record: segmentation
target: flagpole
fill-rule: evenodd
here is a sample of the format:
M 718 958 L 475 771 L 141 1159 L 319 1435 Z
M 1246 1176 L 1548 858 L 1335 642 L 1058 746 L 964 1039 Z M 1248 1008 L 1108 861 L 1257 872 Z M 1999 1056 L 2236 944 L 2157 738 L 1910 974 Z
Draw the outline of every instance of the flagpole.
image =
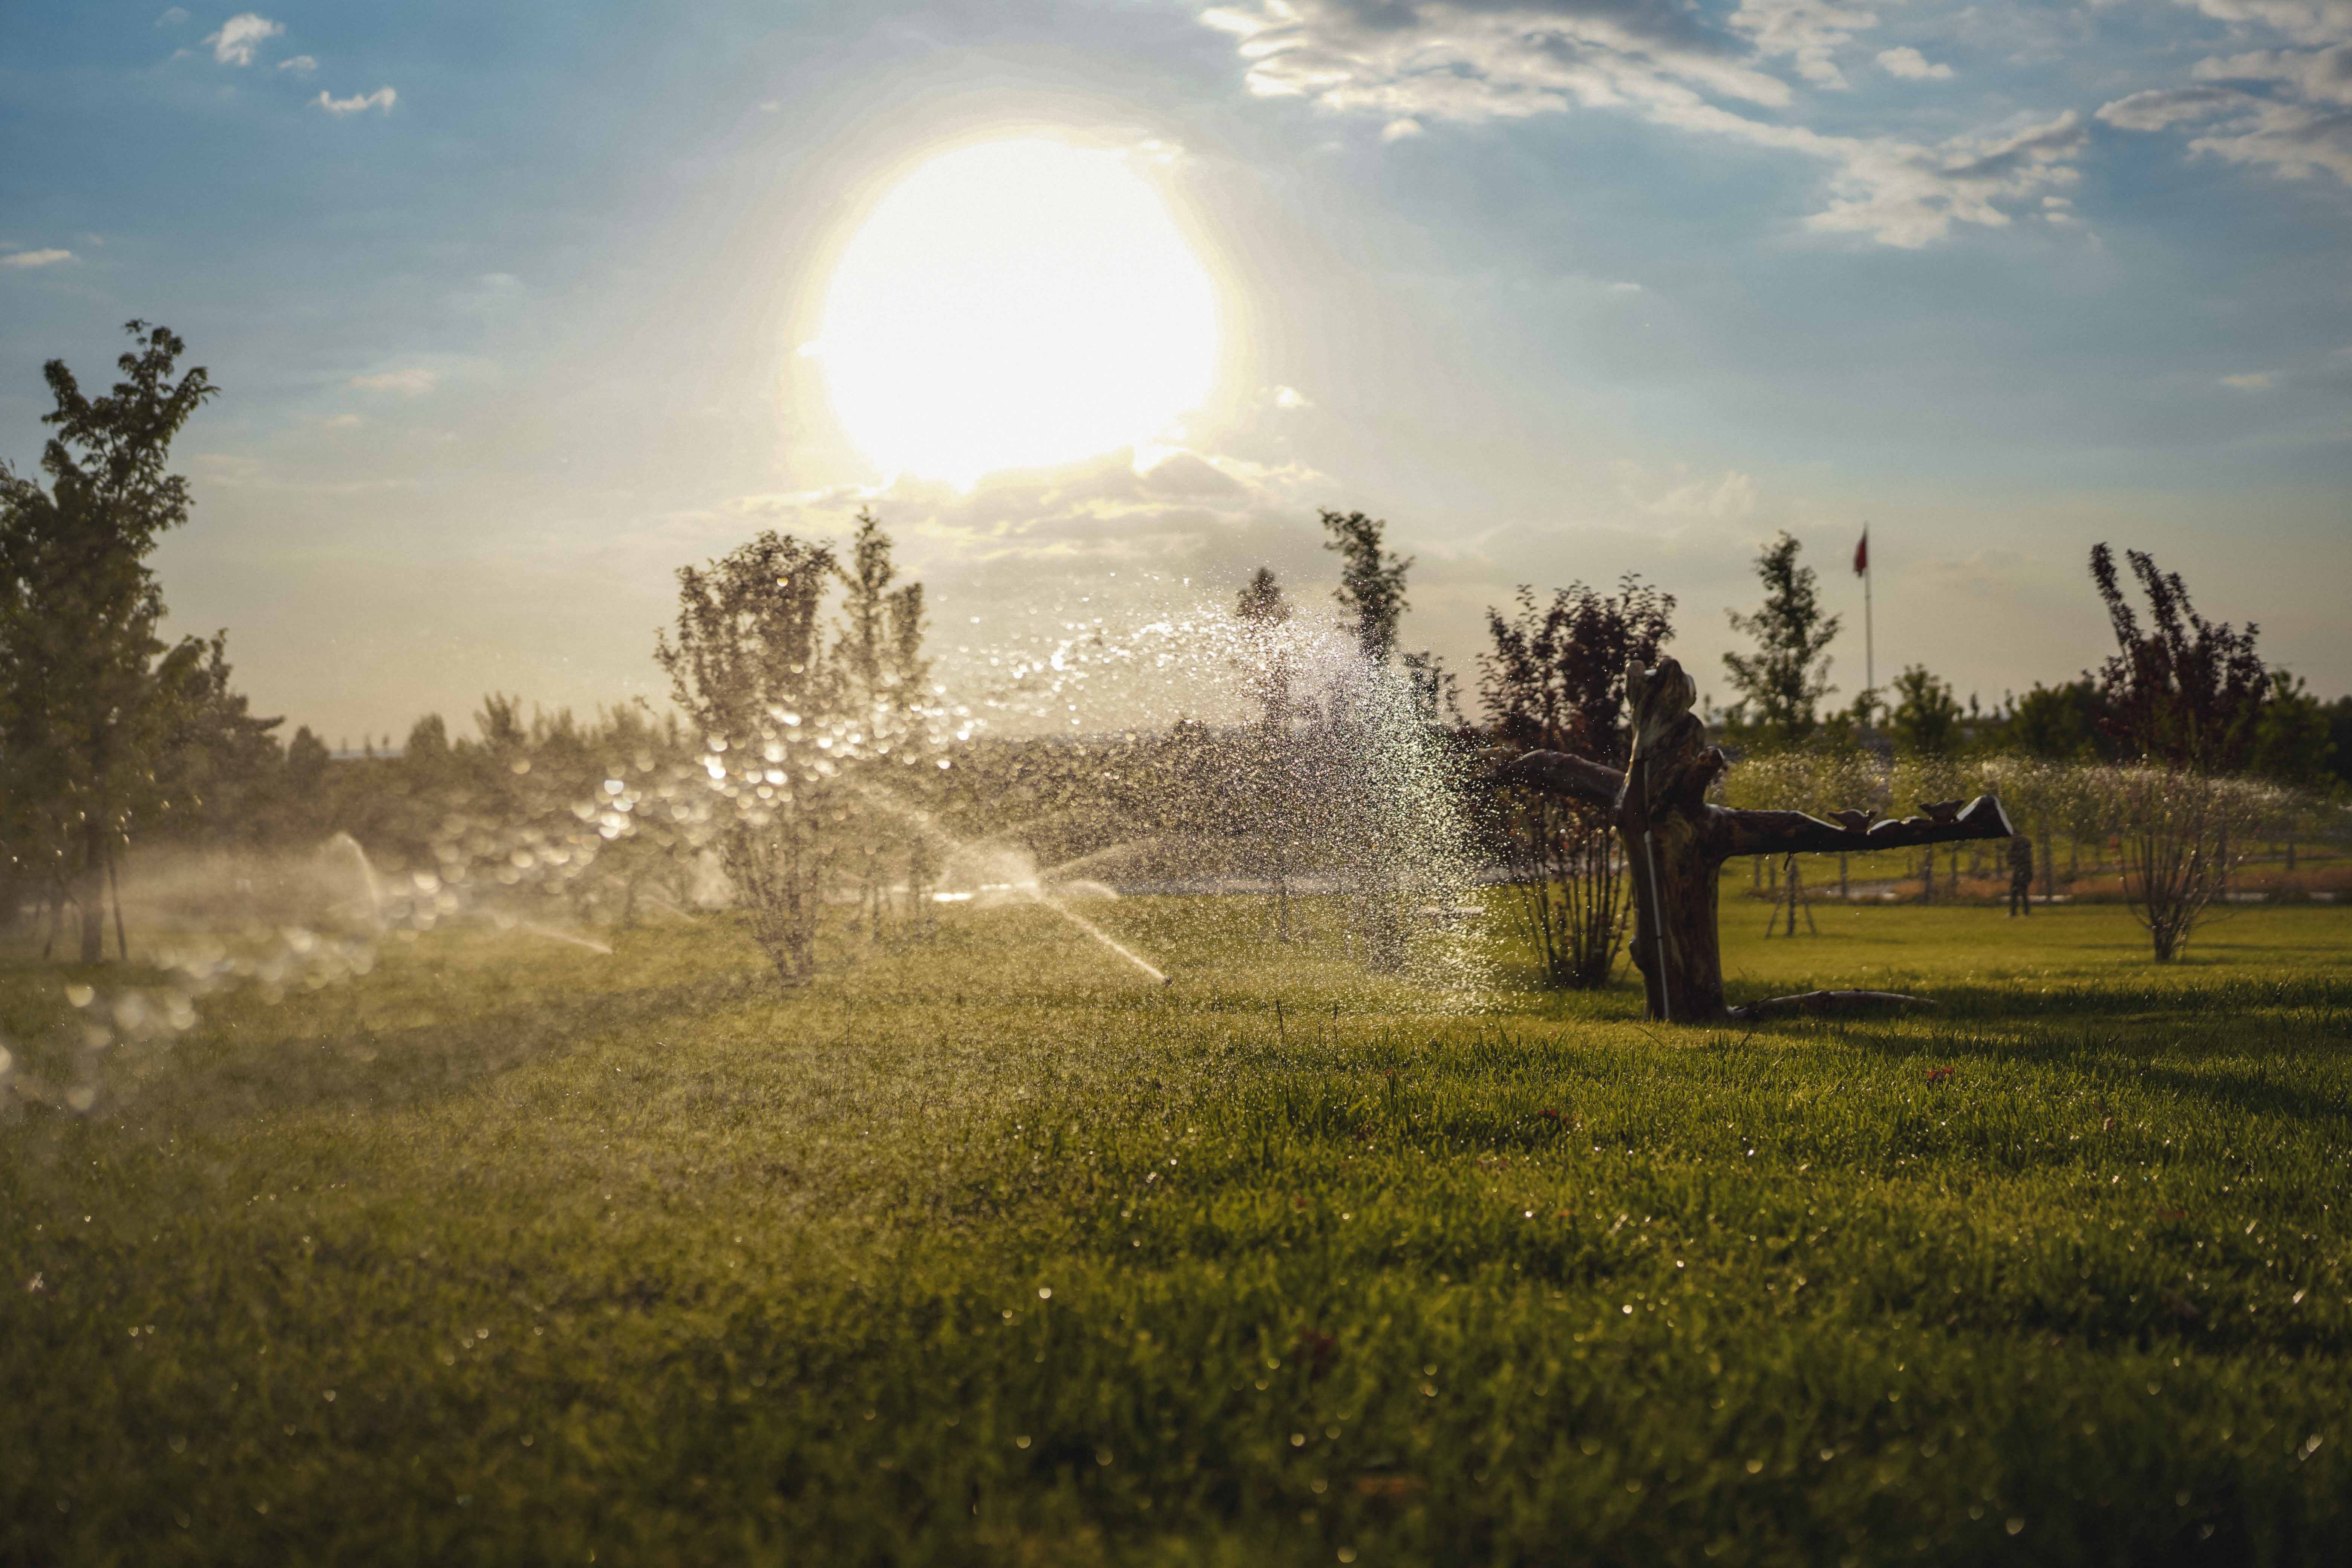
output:
M 1865 676 L 1868 702 L 1866 717 L 1874 717 L 1876 705 L 1874 670 L 1874 630 L 1873 619 L 1873 564 L 1867 551 L 1868 525 L 1866 521 L 1862 549 L 1865 595 Z

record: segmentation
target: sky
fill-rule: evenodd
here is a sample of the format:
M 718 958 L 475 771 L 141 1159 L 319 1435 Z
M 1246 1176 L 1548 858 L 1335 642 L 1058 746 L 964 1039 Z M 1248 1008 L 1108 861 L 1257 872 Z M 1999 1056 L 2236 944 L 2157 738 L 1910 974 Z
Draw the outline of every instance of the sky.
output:
M 174 447 L 197 508 L 155 558 L 177 630 L 221 629 L 256 709 L 357 745 L 437 710 L 462 725 L 489 689 L 558 707 L 666 699 L 651 645 L 675 612 L 675 574 L 770 528 L 839 542 L 870 506 L 930 592 L 939 646 L 978 647 L 1064 619 L 1230 599 L 1256 565 L 1271 565 L 1307 615 L 1333 615 L 1318 509 L 1370 511 L 1414 562 L 1403 646 L 1436 649 L 1472 691 L 1488 605 L 1634 572 L 1678 596 L 1676 652 L 1720 701 L 1727 610 L 1753 607 L 1757 550 L 1786 529 L 1845 622 L 1832 676 L 1845 700 L 1864 680 L 1856 537 L 1872 531 L 1877 679 L 1919 662 L 1986 701 L 2095 665 L 2109 640 L 2084 563 L 2094 542 L 2151 551 L 2213 618 L 2261 624 L 2263 654 L 2331 696 L 2352 689 L 2352 0 L 2115 0 L 2109 4 L 1339 0 L 857 5 L 316 5 L 261 7 L 11 6 L 0 83 L 0 458 L 29 469 L 43 440 L 45 359 L 102 382 L 131 317 L 170 324 L 222 389 Z M 1060 142 L 1146 183 L 1174 240 L 1108 267 L 1071 341 L 1127 324 L 1173 334 L 1186 404 L 1162 426 L 1029 467 L 926 473 L 844 424 L 852 373 L 888 391 L 826 328 L 840 268 L 932 160 L 1004 140 Z M 888 361 L 942 407 L 993 408 L 994 380 Z M 1080 403 L 1123 410 L 1118 371 Z

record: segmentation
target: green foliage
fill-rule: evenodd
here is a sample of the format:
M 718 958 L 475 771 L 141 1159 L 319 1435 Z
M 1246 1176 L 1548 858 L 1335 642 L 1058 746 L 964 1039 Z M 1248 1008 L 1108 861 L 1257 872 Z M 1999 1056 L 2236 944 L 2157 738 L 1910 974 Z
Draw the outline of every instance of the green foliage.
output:
M 730 921 L 666 922 L 618 939 L 611 959 L 516 936 L 427 937 L 344 994 L 227 1008 L 163 1060 L 121 1118 L 1 1123 L 0 1559 L 14 1562 L 691 1562 L 1093 1563 L 1826 1562 L 2332 1562 L 2352 1524 L 2352 1282 L 2342 1167 L 2352 1140 L 2341 912 L 2262 910 L 2230 925 L 2198 964 L 2152 975 L 2122 950 L 2122 910 L 2052 910 L 2027 933 L 1975 910 L 1827 910 L 1818 942 L 1730 941 L 1731 965 L 1764 991 L 1842 980 L 1930 989 L 1947 1006 L 1913 1020 L 1651 1039 L 1629 994 L 1528 1001 L 1449 1018 L 1402 985 L 1370 989 L 1331 959 L 1326 910 L 1292 959 L 1271 964 L 1234 900 L 1114 905 L 1103 919 L 1181 974 L 1170 991 L 1130 985 L 1040 910 L 957 917 L 934 943 L 779 1001 Z M 52 976 L 17 972 L 0 985 L 0 1021 L 18 1041 L 70 1016 Z
M 1922 756 L 1948 756 L 1959 742 L 1962 712 L 1949 684 L 1919 665 L 1908 665 L 1892 682 L 1891 689 L 1895 699 L 1889 723 L 1898 747 Z
M 2084 762 L 2107 754 L 2100 724 L 2102 707 L 2095 685 L 2088 677 L 2048 688 L 2037 683 L 2032 689 L 2007 704 L 1990 738 L 1996 749 L 2049 761 Z
M 2127 560 L 2149 608 L 2145 627 L 2125 592 L 2108 546 L 2102 542 L 2090 552 L 2091 574 L 2109 616 L 2118 652 L 2103 666 L 2098 679 L 2104 726 L 2131 758 L 2200 772 L 2233 772 L 2244 765 L 2253 747 L 2271 680 L 2256 652 L 2257 627 L 2209 622 L 2195 610 L 2180 574 L 2162 572 L 2145 552 L 2128 551 Z
M 1384 669 L 1393 652 L 1401 619 L 1407 605 L 1405 580 L 1414 560 L 1383 550 L 1384 521 L 1358 511 L 1343 514 L 1325 510 L 1319 516 L 1328 536 L 1325 547 L 1341 556 L 1341 581 L 1334 595 L 1348 615 L 1348 627 L 1368 663 Z
M 2311 694 L 2302 679 L 2281 668 L 2271 673 L 2271 692 L 2257 719 L 2249 765 L 2252 771 L 2289 787 L 2309 789 L 2324 788 L 2334 777 L 2335 743 L 2332 737 L 2328 708 Z
M 123 378 L 106 395 L 89 396 L 61 360 L 43 367 L 55 406 L 42 419 L 57 430 L 41 452 L 47 489 L 0 465 L 0 916 L 14 919 L 23 885 L 33 883 L 53 905 L 69 898 L 80 907 L 80 960 L 100 959 L 106 879 L 117 843 L 136 827 L 188 810 L 212 763 L 172 754 L 175 746 L 210 750 L 213 763 L 262 744 L 269 724 L 252 721 L 228 689 L 223 641 L 189 638 L 170 648 L 157 636 L 164 601 L 146 561 L 163 534 L 185 521 L 191 504 L 185 478 L 167 472 L 170 442 L 215 389 L 202 367 L 173 379 L 184 343 L 167 329 L 134 320 L 125 327 L 135 345 L 117 361 Z
M 1724 661 L 1728 679 L 1739 697 L 1736 723 L 1757 725 L 1768 741 L 1788 743 L 1805 741 L 1815 728 L 1818 700 L 1836 689 L 1827 681 L 1830 663 L 1826 651 L 1840 629 L 1840 617 L 1822 613 L 1814 570 L 1799 564 L 1800 542 L 1784 531 L 1762 550 L 1755 563 L 1766 595 L 1763 605 L 1752 615 L 1727 612 L 1732 629 L 1756 640 L 1754 654 L 1727 653 Z

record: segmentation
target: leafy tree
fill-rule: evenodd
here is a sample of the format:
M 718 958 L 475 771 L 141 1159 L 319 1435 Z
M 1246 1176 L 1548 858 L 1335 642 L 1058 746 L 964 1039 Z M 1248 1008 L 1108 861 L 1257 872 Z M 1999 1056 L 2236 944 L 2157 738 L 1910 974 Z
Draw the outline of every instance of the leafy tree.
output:
M 1626 706 L 1628 666 L 1654 666 L 1671 634 L 1675 598 L 1629 574 L 1612 595 L 1581 584 L 1556 592 L 1549 605 L 1539 609 L 1531 588 L 1521 587 L 1513 616 L 1489 608 L 1491 651 L 1482 657 L 1480 690 L 1489 724 L 1496 739 L 1512 749 L 1564 751 L 1620 767 L 1631 751 Z M 1515 791 L 1502 813 L 1502 852 L 1513 873 L 1516 904 L 1551 985 L 1591 987 L 1606 984 L 1622 939 L 1626 908 L 1607 816 L 1597 808 L 1549 792 Z
M 2146 552 L 2127 551 L 2127 561 L 2149 605 L 2149 624 L 2145 631 L 2120 583 L 2112 552 L 2104 542 L 2092 547 L 2091 573 L 2109 616 L 2119 651 L 2103 666 L 2097 677 L 2100 694 L 2109 710 L 2102 723 L 2134 755 L 2169 768 L 2227 773 L 2243 766 L 2252 753 L 2271 681 L 2255 650 L 2258 627 L 2210 623 L 2196 612 L 2179 574 L 2162 573 Z
M 768 531 L 706 568 L 679 568 L 679 608 L 674 643 L 667 633 L 657 636 L 656 660 L 671 678 L 674 700 L 704 738 L 713 775 L 733 792 L 739 808 L 720 840 L 722 862 L 751 915 L 754 937 L 785 984 L 799 984 L 815 973 L 819 909 L 839 846 L 826 818 L 841 805 L 830 781 L 831 760 L 811 760 L 795 742 L 825 718 L 844 683 L 823 647 L 822 605 L 837 563 L 831 548 Z
M 916 698 L 929 668 L 920 653 L 924 616 L 923 589 L 919 582 L 892 590 L 897 574 L 889 539 L 870 510 L 860 510 L 848 564 L 840 570 L 846 591 L 843 631 L 835 647 L 840 673 L 854 699 L 866 707 L 902 708 Z
M 1286 729 L 1290 721 L 1294 663 L 1287 649 L 1278 646 L 1278 629 L 1291 619 L 1294 612 L 1271 569 L 1260 565 L 1238 596 L 1234 613 L 1252 646 L 1245 656 L 1254 694 L 1259 703 L 1264 728 L 1271 734 Z
M 224 631 L 208 639 L 184 641 L 165 664 L 171 679 L 163 695 L 164 733 L 153 769 L 157 826 L 205 842 L 258 844 L 269 836 L 282 769 L 281 750 L 272 732 L 284 720 L 253 716 L 247 697 L 232 689 Z
M 2082 762 L 2102 754 L 2106 748 L 2101 725 L 2102 705 L 2095 683 L 2087 677 L 2056 686 L 2036 685 L 2024 695 L 2010 700 L 1995 735 L 2002 749 L 2048 761 Z
M 2352 784 L 2352 697 L 2340 697 L 2324 708 L 2329 729 L 2330 748 L 2329 765 L 2337 779 L 2347 784 Z
M 215 662 L 222 690 L 227 672 L 215 647 L 193 638 L 168 649 L 156 634 L 165 605 L 146 560 L 163 533 L 185 521 L 191 504 L 185 478 L 166 471 L 170 442 L 215 388 L 201 366 L 173 379 L 184 342 L 167 329 L 133 320 L 126 328 L 135 346 L 117 360 L 122 377 L 106 395 L 88 396 L 62 360 L 43 367 L 55 406 L 42 420 L 55 429 L 39 459 L 49 489 L 0 466 L 0 761 L 10 862 L 47 880 L 53 898 L 70 897 L 80 911 L 79 959 L 93 963 L 103 955 L 103 896 L 117 845 L 142 816 L 164 810 L 156 769 L 190 697 L 200 698 Z M 117 945 L 127 946 L 117 908 Z
M 2335 777 L 2330 760 L 2335 751 L 2328 706 L 2317 700 L 2300 679 L 2282 669 L 2273 671 L 2271 690 L 2256 722 L 2250 762 L 2251 770 L 2277 783 L 2299 789 L 2324 788 Z
M 1407 606 L 1406 578 L 1414 560 L 1383 550 L 1384 521 L 1358 511 L 1344 514 L 1324 510 L 1319 517 L 1328 537 L 1324 547 L 1341 556 L 1341 581 L 1334 595 L 1347 614 L 1346 626 L 1356 638 L 1365 660 L 1377 668 L 1386 668 L 1392 654 L 1402 616 Z
M 1741 704 L 1771 738 L 1790 743 L 1807 739 L 1815 726 L 1817 701 L 1836 689 L 1829 684 L 1827 649 L 1841 626 L 1840 617 L 1822 614 L 1814 570 L 1799 564 L 1800 542 L 1784 531 L 1761 551 L 1755 564 L 1766 593 L 1763 605 L 1752 616 L 1727 611 L 1733 629 L 1756 640 L 1754 654 L 1726 653 L 1723 663 Z
M 1239 772 L 1247 820 L 1251 820 L 1266 857 L 1268 876 L 1274 884 L 1274 940 L 1286 943 L 1291 938 L 1290 883 L 1292 860 L 1301 839 L 1303 801 L 1291 737 L 1295 661 L 1279 631 L 1294 616 L 1292 608 L 1271 569 L 1260 565 L 1238 595 L 1234 613 L 1243 628 L 1242 668 L 1261 712 L 1254 744 L 1245 748 Z
M 1906 668 L 1891 685 L 1895 700 L 1889 722 L 1898 744 L 1913 754 L 1934 757 L 1948 756 L 1956 749 L 1960 734 L 1961 710 L 1948 683 L 1932 674 L 1925 667 L 1914 664 Z
M 850 706 L 865 734 L 877 735 L 898 728 L 899 719 L 919 698 L 929 668 L 920 652 L 923 626 L 923 589 L 919 583 L 896 590 L 891 542 L 870 510 L 860 509 L 848 563 L 840 570 L 845 591 L 843 627 L 835 645 L 835 659 Z M 905 821 L 889 821 L 868 802 L 846 806 L 864 820 L 858 860 L 861 898 L 873 936 L 881 936 L 885 912 L 885 853 L 895 847 L 908 858 L 910 889 L 927 885 L 931 873 L 928 846 L 920 830 L 909 832 Z

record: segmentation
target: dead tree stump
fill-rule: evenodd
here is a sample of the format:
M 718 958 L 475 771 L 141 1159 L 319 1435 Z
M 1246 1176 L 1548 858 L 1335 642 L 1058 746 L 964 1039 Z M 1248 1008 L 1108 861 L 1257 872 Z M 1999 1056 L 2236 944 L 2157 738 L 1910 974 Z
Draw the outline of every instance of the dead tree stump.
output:
M 1869 811 L 1840 811 L 1830 822 L 1799 812 L 1735 810 L 1707 803 L 1706 791 L 1727 764 L 1720 750 L 1706 743 L 1704 723 L 1692 713 L 1696 685 L 1675 659 L 1664 658 L 1654 668 L 1629 670 L 1634 736 L 1628 767 L 1622 772 L 1565 752 L 1532 752 L 1515 759 L 1496 774 L 1496 783 L 1554 791 L 1605 809 L 1621 838 L 1636 892 L 1633 959 L 1644 978 L 1649 1016 L 1663 1022 L 1696 1025 L 1747 1021 L 1791 1013 L 1822 1014 L 1918 999 L 1881 992 L 1824 991 L 1730 1007 L 1724 998 L 1717 928 L 1720 867 L 1731 856 L 1849 853 L 2009 837 L 2014 832 L 1997 797 L 1923 804 L 1916 816 L 1873 821 Z

